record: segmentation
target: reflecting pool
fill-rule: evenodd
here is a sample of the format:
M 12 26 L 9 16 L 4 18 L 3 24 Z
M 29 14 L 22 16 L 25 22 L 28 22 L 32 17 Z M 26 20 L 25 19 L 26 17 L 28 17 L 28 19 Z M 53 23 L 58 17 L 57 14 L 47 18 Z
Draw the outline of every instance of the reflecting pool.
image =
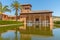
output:
M 1 30 L 0 35 L 0 40 L 60 40 L 60 28 L 56 28 L 51 31 L 46 29 L 46 30 L 35 29 L 31 29 L 29 28 L 25 30 L 21 30 L 17 28 L 15 29 L 11 29 L 10 31 L 10 29 L 2 32 Z

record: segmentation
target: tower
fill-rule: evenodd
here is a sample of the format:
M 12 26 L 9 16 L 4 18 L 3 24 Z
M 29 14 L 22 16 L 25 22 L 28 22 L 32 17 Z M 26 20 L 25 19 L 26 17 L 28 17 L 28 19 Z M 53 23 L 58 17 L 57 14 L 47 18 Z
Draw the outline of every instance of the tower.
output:
M 32 8 L 31 4 L 23 4 L 22 3 L 20 12 L 23 13 L 27 13 L 31 12 L 31 6 Z

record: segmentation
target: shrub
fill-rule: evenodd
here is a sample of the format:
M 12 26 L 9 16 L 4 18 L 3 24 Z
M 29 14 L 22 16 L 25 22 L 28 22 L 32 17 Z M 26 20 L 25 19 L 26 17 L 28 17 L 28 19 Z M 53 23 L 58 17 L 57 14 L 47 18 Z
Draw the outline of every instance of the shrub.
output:
M 19 24 L 24 22 L 16 21 L 1 21 L 0 19 L 0 25 L 9 24 Z

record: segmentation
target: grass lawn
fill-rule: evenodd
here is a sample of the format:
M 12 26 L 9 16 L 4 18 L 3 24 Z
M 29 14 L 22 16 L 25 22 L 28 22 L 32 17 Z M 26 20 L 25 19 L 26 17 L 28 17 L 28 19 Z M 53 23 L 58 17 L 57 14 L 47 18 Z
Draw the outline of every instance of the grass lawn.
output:
M 19 24 L 24 22 L 16 21 L 1 21 L 0 19 L 0 25 L 12 24 Z
M 14 25 L 4 26 L 0 27 L 0 33 L 5 31 L 8 30 L 12 29 L 17 28 L 23 25 L 23 22 L 15 21 L 1 21 L 0 19 L 0 25 L 4 25 L 11 24 L 16 24 L 18 25 Z

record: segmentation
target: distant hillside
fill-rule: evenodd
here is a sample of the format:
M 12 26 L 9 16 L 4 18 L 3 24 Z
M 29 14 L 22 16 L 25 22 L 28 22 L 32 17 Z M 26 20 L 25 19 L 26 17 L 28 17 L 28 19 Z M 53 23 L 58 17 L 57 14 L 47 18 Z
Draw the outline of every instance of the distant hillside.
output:
M 60 21 L 60 16 L 53 16 L 53 21 Z
M 60 16 L 53 16 L 53 18 L 60 18 Z

